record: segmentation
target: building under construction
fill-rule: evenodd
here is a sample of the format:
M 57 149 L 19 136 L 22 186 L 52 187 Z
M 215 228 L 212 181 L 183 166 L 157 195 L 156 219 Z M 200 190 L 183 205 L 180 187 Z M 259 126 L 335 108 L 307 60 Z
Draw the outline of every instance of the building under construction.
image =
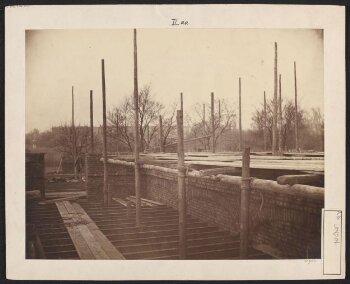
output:
M 277 48 L 275 43 L 274 96 L 274 122 L 272 148 L 262 152 L 251 152 L 248 145 L 243 145 L 240 114 L 239 118 L 240 138 L 240 152 L 216 152 L 214 117 L 214 93 L 211 94 L 212 133 L 207 136 L 184 140 L 183 95 L 180 95 L 180 106 L 176 114 L 176 142 L 166 146 L 174 147 L 176 154 L 160 143 L 160 149 L 146 154 L 140 153 L 137 60 L 137 36 L 134 30 L 134 149 L 134 153 L 118 154 L 109 152 L 107 145 L 106 94 L 104 60 L 101 60 L 103 113 L 103 152 L 98 154 L 94 149 L 93 106 L 90 111 L 91 149 L 84 156 L 83 168 L 80 174 L 76 172 L 77 152 L 73 145 L 73 163 L 74 173 L 45 175 L 43 154 L 28 154 L 26 158 L 26 248 L 27 258 L 52 259 L 154 259 L 158 260 L 177 259 L 300 259 L 321 257 L 321 213 L 324 206 L 324 153 L 299 153 L 297 122 L 295 128 L 296 152 L 287 154 L 279 147 L 278 134 L 279 116 L 281 100 L 278 95 Z M 212 142 L 210 152 L 185 152 L 185 145 L 199 139 L 208 139 Z M 74 130 L 74 91 L 72 87 L 72 129 Z M 241 93 L 241 79 L 239 79 L 239 93 Z M 162 141 L 162 129 L 158 138 Z M 295 88 L 295 101 L 298 96 Z

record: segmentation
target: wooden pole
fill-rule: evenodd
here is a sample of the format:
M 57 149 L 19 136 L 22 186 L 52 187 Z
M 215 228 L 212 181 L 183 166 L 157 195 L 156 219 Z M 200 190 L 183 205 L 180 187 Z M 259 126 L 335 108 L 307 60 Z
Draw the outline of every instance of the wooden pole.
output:
M 296 63 L 294 60 L 294 74 L 295 92 L 295 148 L 297 152 L 299 149 L 299 145 L 298 128 L 298 112 L 297 95 L 297 85 L 296 68 Z
M 159 115 L 159 121 L 160 135 L 159 140 L 160 138 L 160 152 L 164 152 L 164 143 L 163 130 L 162 117 L 163 116 Z
M 277 44 L 275 41 L 275 50 L 274 69 L 274 91 L 273 110 L 273 123 L 272 151 L 273 155 L 276 155 L 277 153 L 278 146 L 277 143 L 278 143 L 277 138 L 277 115 L 278 109 L 277 90 L 278 86 L 277 77 Z
M 241 102 L 241 79 L 239 76 L 239 149 L 241 152 L 243 148 L 242 129 L 242 119 Z
M 248 259 L 248 252 L 249 230 L 249 209 L 250 187 L 250 148 L 245 148 L 243 152 L 242 161 L 242 171 L 241 194 L 241 202 L 240 225 L 240 259 Z
M 91 196 L 89 194 L 89 161 L 88 163 L 89 159 L 89 155 L 87 153 L 85 156 L 85 185 L 86 196 L 89 201 L 91 198 Z
M 91 145 L 90 149 L 91 153 L 94 153 L 94 134 L 93 117 L 93 92 L 94 91 L 90 90 L 90 143 Z
M 182 112 L 183 110 L 183 94 L 181 91 L 180 96 L 180 108 Z
M 267 109 L 266 102 L 266 95 L 264 90 L 264 151 L 267 151 L 267 111 L 266 107 Z
M 139 151 L 140 144 L 139 146 L 139 104 L 138 87 L 137 54 L 137 32 L 134 28 L 134 109 L 135 113 L 134 118 L 134 137 L 135 135 L 134 144 L 134 148 L 135 170 L 135 184 L 136 206 L 136 227 L 141 227 L 141 198 L 140 175 Z
M 117 155 L 119 155 L 119 112 L 117 109 L 117 115 L 116 113 L 117 117 L 117 123 L 116 136 L 117 134 L 116 147 Z
M 104 59 L 101 60 L 102 78 L 102 89 L 103 109 L 103 155 L 104 175 L 103 194 L 104 200 L 104 204 L 106 205 L 110 205 L 110 197 L 108 185 L 108 175 L 107 154 L 107 134 L 106 109 L 106 99 L 105 80 L 105 76 Z
M 185 176 L 184 152 L 184 144 L 183 121 L 183 113 L 180 109 L 177 112 L 177 120 L 178 152 L 178 185 L 179 219 L 179 259 L 186 259 L 186 199 Z
M 281 88 L 281 73 L 279 76 L 279 98 L 278 103 L 279 101 L 278 110 L 279 108 L 278 114 L 279 128 L 278 126 L 279 134 L 279 153 L 281 153 L 283 152 L 282 141 L 283 124 L 282 117 L 282 105 Z
M 214 92 L 211 92 L 211 119 L 212 135 L 212 152 L 215 153 L 215 127 L 214 110 Z
M 183 94 L 181 91 L 180 96 L 180 108 L 183 112 Z
M 202 122 L 203 126 L 202 125 L 203 128 L 204 133 L 205 131 L 205 118 L 206 120 L 205 115 L 206 117 L 205 108 L 205 104 L 203 104 L 203 118 Z M 206 140 L 204 143 L 204 148 L 206 151 Z
M 221 118 L 221 101 L 219 98 L 218 104 L 219 102 L 218 106 L 219 116 L 219 120 L 218 125 L 219 123 L 218 127 L 220 128 Z
M 77 161 L 76 144 L 76 131 L 75 127 L 74 110 L 74 86 L 72 86 L 72 119 L 71 123 L 72 131 L 72 142 L 73 162 L 74 174 L 74 178 L 77 179 L 77 164 L 76 166 Z

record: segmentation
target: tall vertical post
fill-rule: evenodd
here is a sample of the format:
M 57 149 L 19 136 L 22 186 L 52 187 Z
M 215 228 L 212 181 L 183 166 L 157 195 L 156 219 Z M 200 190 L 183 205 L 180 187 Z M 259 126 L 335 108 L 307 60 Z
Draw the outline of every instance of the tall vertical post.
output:
M 179 213 L 179 259 L 186 259 L 186 199 L 185 176 L 184 152 L 184 145 L 183 122 L 183 113 L 180 109 L 177 112 L 177 134 L 178 144 L 177 142 L 178 148 L 178 199 L 179 205 L 178 203 Z
M 296 63 L 294 60 L 294 73 L 295 97 L 295 148 L 297 152 L 299 149 L 299 145 L 298 128 L 298 112 L 297 95 L 297 85 L 296 68 Z
M 101 60 L 102 78 L 102 89 L 103 109 L 103 155 L 104 175 L 103 194 L 104 200 L 104 204 L 106 205 L 110 205 L 110 197 L 108 183 L 108 176 L 107 155 L 107 134 L 106 109 L 106 99 L 105 80 L 105 76 L 104 59 Z
M 279 101 L 278 110 L 279 108 L 278 114 L 279 128 L 278 126 L 279 134 L 279 152 L 282 153 L 283 151 L 282 143 L 283 129 L 282 112 L 282 103 L 281 86 L 281 74 L 279 74 L 279 98 L 278 103 Z
M 211 125 L 212 131 L 211 135 L 212 141 L 212 152 L 215 153 L 215 124 L 214 107 L 214 92 L 211 92 Z
M 117 137 L 116 142 L 116 147 L 117 155 L 119 155 L 119 112 L 118 109 L 116 113 L 117 117 L 116 120 L 117 118 L 116 125 L 117 123 L 116 134 Z
M 93 92 L 94 91 L 90 90 L 90 152 L 93 153 L 94 153 L 94 137 L 93 114 Z
M 277 142 L 278 144 L 277 137 L 277 115 L 278 109 L 277 90 L 278 86 L 277 77 L 277 44 L 275 41 L 275 50 L 274 69 L 274 91 L 273 110 L 273 122 L 272 149 L 272 154 L 275 155 L 277 154 L 277 148 L 278 150 Z
M 159 143 L 160 141 L 160 152 L 164 152 L 164 143 L 163 130 L 162 117 L 163 116 L 159 115 L 159 123 L 160 135 L 159 139 L 160 139 Z
M 240 259 L 248 259 L 248 253 L 249 231 L 249 209 L 250 187 L 250 148 L 245 148 L 243 152 L 242 159 L 242 170 L 241 193 L 241 199 L 240 222 Z
M 184 111 L 183 110 L 183 94 L 181 91 L 180 96 L 180 110 Z
M 91 197 L 89 194 L 89 154 L 86 154 L 85 157 L 85 163 L 84 167 L 85 171 L 85 186 L 86 196 L 89 201 Z
M 135 135 L 134 144 L 134 149 L 135 171 L 135 184 L 136 206 L 136 227 L 141 227 L 141 198 L 140 175 L 139 151 L 139 112 L 138 80 L 137 61 L 137 32 L 134 28 L 134 109 L 135 113 L 134 118 L 134 137 Z
M 206 121 L 206 115 L 205 104 L 203 104 L 203 116 L 202 123 L 203 131 L 205 131 Z M 207 145 L 205 141 L 204 143 L 204 148 L 206 151 L 206 145 Z
M 241 151 L 243 150 L 243 146 L 242 131 L 242 119 L 241 102 L 241 79 L 239 76 L 239 150 Z
M 73 162 L 74 174 L 74 178 L 77 179 L 77 161 L 76 144 L 76 131 L 75 127 L 74 110 L 74 86 L 72 86 L 72 119 L 71 123 L 72 133 L 72 142 Z
M 221 120 L 221 101 L 219 98 L 218 105 L 218 110 L 219 114 L 218 117 L 219 115 L 218 121 L 219 119 L 218 123 L 218 127 L 220 128 Z
M 264 90 L 264 151 L 267 151 L 267 112 L 266 99 L 266 95 Z

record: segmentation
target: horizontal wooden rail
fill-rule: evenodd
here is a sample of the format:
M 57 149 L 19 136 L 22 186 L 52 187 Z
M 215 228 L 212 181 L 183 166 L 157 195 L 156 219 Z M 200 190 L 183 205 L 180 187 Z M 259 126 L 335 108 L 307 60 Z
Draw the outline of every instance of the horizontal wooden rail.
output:
M 316 182 L 321 182 L 324 178 L 324 176 L 319 174 L 306 174 L 302 175 L 287 175 L 279 176 L 277 179 L 277 183 L 282 185 L 286 185 L 286 184 L 290 185 L 299 184 L 304 184 Z

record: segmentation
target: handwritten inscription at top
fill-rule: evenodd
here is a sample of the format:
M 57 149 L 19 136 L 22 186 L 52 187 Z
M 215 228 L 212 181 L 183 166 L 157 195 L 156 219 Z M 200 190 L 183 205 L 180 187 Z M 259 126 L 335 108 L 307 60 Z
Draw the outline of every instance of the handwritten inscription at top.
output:
M 186 20 L 180 20 L 175 18 L 170 20 L 172 21 L 171 25 L 174 26 L 180 26 L 180 25 L 184 26 L 188 25 L 188 21 Z

